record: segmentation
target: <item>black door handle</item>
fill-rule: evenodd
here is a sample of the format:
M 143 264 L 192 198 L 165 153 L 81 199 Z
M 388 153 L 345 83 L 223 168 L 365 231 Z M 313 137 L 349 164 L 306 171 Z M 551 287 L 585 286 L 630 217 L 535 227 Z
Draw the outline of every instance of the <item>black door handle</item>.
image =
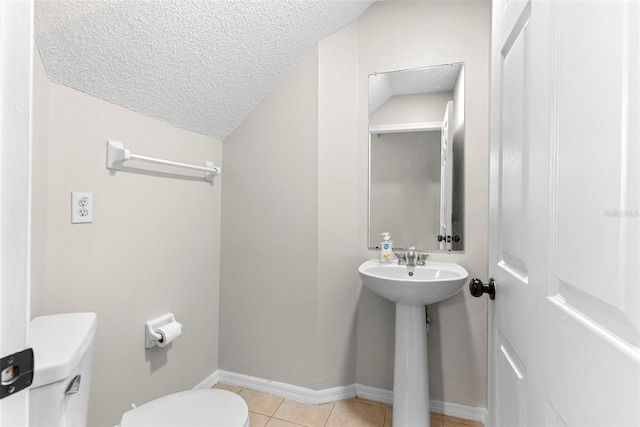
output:
M 481 297 L 486 292 L 491 300 L 495 300 L 495 282 L 493 278 L 490 278 L 488 285 L 483 284 L 481 280 L 476 278 L 472 278 L 469 284 L 469 290 L 472 296 L 477 297 Z

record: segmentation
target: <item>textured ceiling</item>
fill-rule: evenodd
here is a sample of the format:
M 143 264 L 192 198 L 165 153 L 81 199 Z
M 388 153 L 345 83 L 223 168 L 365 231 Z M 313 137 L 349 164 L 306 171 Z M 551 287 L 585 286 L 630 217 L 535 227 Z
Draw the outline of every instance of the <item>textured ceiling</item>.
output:
M 144 114 L 162 119 L 172 124 L 223 140 L 317 42 L 355 20 L 372 4 L 374 0 L 242 0 L 36 0 L 36 40 L 49 77 L 53 81 Z

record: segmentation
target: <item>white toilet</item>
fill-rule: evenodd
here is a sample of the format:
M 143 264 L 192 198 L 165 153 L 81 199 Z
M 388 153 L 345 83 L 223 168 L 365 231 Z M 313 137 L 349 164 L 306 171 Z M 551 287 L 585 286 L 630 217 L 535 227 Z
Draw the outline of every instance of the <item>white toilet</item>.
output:
M 93 343 L 97 325 L 96 313 L 69 313 L 37 317 L 32 320 L 30 326 L 30 344 L 34 352 L 34 377 L 30 392 L 30 425 L 53 427 L 86 427 L 91 378 Z M 124 413 L 121 422 L 122 427 L 162 426 L 167 427 L 207 426 L 218 427 L 250 427 L 248 407 L 241 397 L 229 391 L 216 389 L 200 389 L 176 393 L 157 399 Z
M 199 389 L 175 393 L 154 400 L 122 414 L 121 427 L 194 427 L 199 426 L 222 427 L 250 427 L 248 407 L 243 399 L 236 394 L 225 390 L 215 389 Z
M 97 325 L 97 317 L 95 313 L 69 313 L 34 318 L 30 324 L 30 344 L 34 352 L 34 376 L 30 391 L 30 426 L 86 426 L 91 379 L 93 343 Z

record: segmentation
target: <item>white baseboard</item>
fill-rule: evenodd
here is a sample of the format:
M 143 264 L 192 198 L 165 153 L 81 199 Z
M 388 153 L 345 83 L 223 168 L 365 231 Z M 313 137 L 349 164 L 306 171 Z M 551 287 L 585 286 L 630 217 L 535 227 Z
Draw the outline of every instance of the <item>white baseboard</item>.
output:
M 216 369 L 216 371 L 197 384 L 197 385 L 192 388 L 194 389 L 202 389 L 211 388 L 220 381 L 219 377 L 219 373 Z
M 314 390 L 285 383 L 278 382 L 222 370 L 218 370 L 199 383 L 195 388 L 208 388 L 219 382 L 278 396 L 297 401 L 317 405 L 351 398 L 356 396 L 370 400 L 389 404 L 393 404 L 393 391 L 371 387 L 360 384 L 355 384 L 319 390 Z M 430 410 L 437 413 L 464 419 L 485 422 L 487 413 L 486 408 L 469 406 L 434 400 L 430 400 Z
M 478 407 L 474 407 L 435 400 L 430 400 L 430 411 L 441 414 L 469 420 L 485 422 L 487 413 L 485 408 Z M 391 404 L 393 403 L 393 391 L 365 386 L 360 384 L 356 384 L 356 392 L 357 396 L 366 399 Z
M 430 400 L 430 410 L 437 413 L 464 419 L 476 421 L 486 422 L 486 409 L 482 407 L 474 407 L 453 403 L 445 402 L 434 400 Z
M 315 404 L 320 404 L 355 397 L 356 393 L 356 389 L 355 385 L 325 389 L 319 391 L 293 385 L 226 371 L 218 370 L 219 381 L 227 384 L 250 389 L 306 403 Z
M 393 391 L 384 389 L 375 388 L 367 386 L 360 384 L 356 384 L 356 395 L 361 398 L 384 403 L 391 404 L 393 403 Z

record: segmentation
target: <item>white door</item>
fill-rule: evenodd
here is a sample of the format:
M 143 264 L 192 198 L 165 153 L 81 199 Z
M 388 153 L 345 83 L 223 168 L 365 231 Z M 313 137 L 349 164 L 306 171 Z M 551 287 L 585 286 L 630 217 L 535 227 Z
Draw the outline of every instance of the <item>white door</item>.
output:
M 18 1 L 0 1 L 0 357 L 4 357 L 25 349 L 27 345 L 27 331 L 29 311 L 29 287 L 28 282 L 29 254 L 30 159 L 32 65 L 33 51 L 33 4 L 30 0 Z M 28 426 L 28 392 L 24 390 L 0 399 L 0 426 Z M 3 377 L 3 383 L 11 382 L 6 373 Z M 3 388 L 16 383 L 3 384 Z
M 496 281 L 496 298 L 490 304 L 489 426 L 640 426 L 640 175 L 640 2 L 576 1 L 497 1 L 493 5 L 490 243 L 490 274 Z
M 453 131 L 452 127 L 453 117 L 453 101 L 448 101 L 441 129 L 441 178 L 440 201 L 440 234 L 444 239 L 440 241 L 440 250 L 451 250 L 452 227 L 452 214 L 453 170 L 453 152 L 452 148 L 453 144 Z

